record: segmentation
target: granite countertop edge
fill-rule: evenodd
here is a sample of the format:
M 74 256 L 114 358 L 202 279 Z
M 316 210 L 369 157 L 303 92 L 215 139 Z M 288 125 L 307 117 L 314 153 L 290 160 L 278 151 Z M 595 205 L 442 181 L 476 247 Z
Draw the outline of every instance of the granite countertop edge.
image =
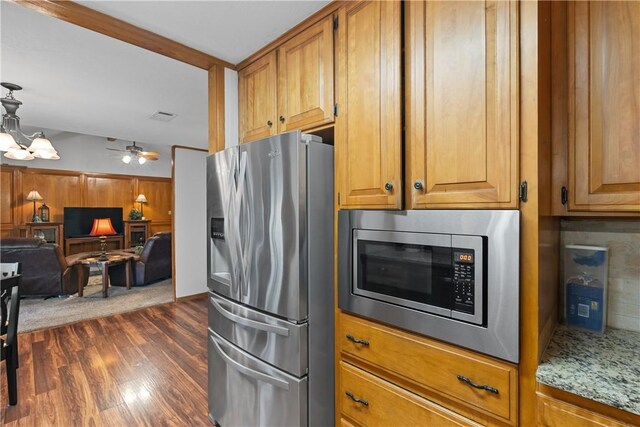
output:
M 537 370 L 536 378 L 539 383 L 552 387 L 629 412 L 640 415 L 640 333 L 615 329 L 608 329 L 601 335 L 586 331 L 559 326 L 554 333 Z

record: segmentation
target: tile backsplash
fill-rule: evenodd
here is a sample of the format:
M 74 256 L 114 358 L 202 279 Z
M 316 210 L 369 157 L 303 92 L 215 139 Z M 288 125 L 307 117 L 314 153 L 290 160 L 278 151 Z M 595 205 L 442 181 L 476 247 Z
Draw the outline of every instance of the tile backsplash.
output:
M 609 257 L 607 317 L 607 327 L 629 330 L 640 332 L 640 221 L 636 220 L 561 220 L 561 245 L 576 244 L 609 247 Z M 561 286 L 560 306 L 564 308 L 564 286 Z M 561 271 L 565 260 L 560 260 Z M 564 318 L 562 308 L 559 315 Z M 565 277 L 562 270 L 560 278 Z M 559 252 L 564 255 L 564 249 Z

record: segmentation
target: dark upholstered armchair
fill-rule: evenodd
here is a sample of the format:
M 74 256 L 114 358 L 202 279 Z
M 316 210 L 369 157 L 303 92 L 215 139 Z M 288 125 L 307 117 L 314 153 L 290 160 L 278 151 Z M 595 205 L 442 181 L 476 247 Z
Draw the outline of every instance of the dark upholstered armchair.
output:
M 172 250 L 171 231 L 159 232 L 147 240 L 139 257 L 134 263 L 133 280 L 132 286 L 142 286 L 161 279 L 171 277 L 172 273 Z M 121 286 L 125 285 L 125 272 L 123 268 L 109 268 L 110 285 Z
M 0 240 L 0 257 L 3 263 L 20 262 L 22 266 L 22 277 L 20 287 L 20 296 L 42 296 L 65 295 L 76 293 L 79 285 L 86 286 L 89 275 L 89 268 L 64 257 L 62 249 L 56 244 L 47 243 L 37 238 L 6 238 Z

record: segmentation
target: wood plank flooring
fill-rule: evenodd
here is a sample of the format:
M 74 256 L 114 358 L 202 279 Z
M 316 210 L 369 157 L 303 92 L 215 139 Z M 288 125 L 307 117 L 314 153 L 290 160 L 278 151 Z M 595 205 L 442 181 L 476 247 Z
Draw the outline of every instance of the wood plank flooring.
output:
M 9 407 L 3 362 L 0 369 L 0 424 L 12 426 L 167 426 L 171 425 L 188 426 L 197 425 L 210 426 L 207 416 L 207 299 L 204 297 L 188 301 L 152 307 L 132 312 L 19 335 L 18 405 Z

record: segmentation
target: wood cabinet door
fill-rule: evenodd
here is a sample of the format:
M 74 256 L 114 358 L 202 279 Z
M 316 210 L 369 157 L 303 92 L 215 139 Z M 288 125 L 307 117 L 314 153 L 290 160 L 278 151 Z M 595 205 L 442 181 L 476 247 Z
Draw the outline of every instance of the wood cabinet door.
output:
M 273 51 L 239 71 L 239 115 L 240 141 L 243 143 L 277 134 L 277 119 L 276 110 L 277 106 L 276 91 L 276 52 Z
M 517 3 L 505 1 L 427 1 L 429 2 L 406 2 L 406 112 L 406 194 L 410 208 L 478 208 L 489 207 L 510 208 L 517 207 L 518 171 L 518 75 L 517 58 L 518 46 Z
M 338 29 L 338 116 L 336 120 L 336 178 L 340 208 L 383 208 L 400 209 L 402 202 L 402 173 L 401 152 L 402 148 L 401 87 L 401 10 L 399 1 L 379 1 L 349 3 L 340 9 Z
M 333 17 L 329 16 L 288 41 L 278 49 L 278 111 L 279 131 L 284 132 L 296 129 L 307 129 L 333 122 L 334 92 L 334 66 Z
M 640 211 L 640 3 L 619 1 L 593 2 L 572 2 L 567 5 L 568 68 L 568 163 L 569 209 L 576 211 Z
M 543 427 L 623 427 L 625 424 L 586 409 L 537 393 L 536 396 L 537 403 L 536 420 L 538 426 Z

